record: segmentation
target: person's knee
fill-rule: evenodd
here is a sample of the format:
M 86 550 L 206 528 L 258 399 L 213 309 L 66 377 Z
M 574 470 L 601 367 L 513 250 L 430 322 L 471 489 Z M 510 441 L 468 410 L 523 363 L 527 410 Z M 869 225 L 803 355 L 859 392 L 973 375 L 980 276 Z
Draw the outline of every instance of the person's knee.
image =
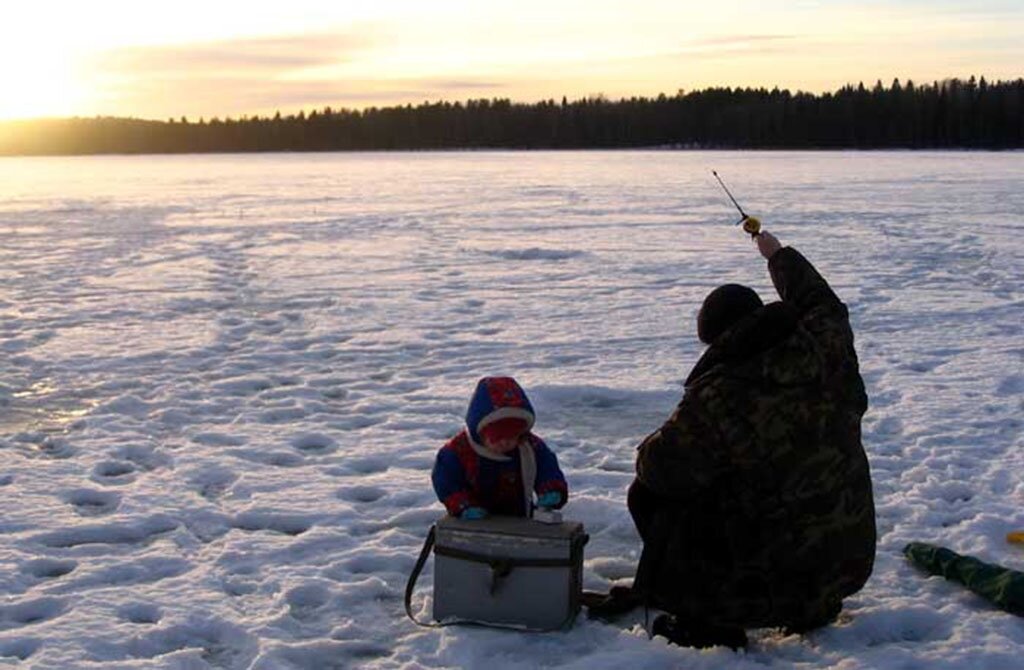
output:
M 646 542 L 647 536 L 647 530 L 650 525 L 650 520 L 655 510 L 655 502 L 651 493 L 640 481 L 635 479 L 628 489 L 627 496 L 627 506 L 639 534 Z

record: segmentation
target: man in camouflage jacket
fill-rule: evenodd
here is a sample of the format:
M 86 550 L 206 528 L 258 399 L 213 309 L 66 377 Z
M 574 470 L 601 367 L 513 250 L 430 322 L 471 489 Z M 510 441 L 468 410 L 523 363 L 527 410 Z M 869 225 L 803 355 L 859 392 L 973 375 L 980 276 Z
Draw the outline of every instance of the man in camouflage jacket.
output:
M 831 622 L 840 611 L 842 599 L 861 589 L 872 571 L 876 540 L 875 517 L 868 462 L 861 442 L 860 420 L 868 407 L 846 308 L 812 265 L 796 249 L 782 247 L 769 232 L 756 237 L 782 301 L 764 305 L 752 290 L 734 285 L 719 288 L 706 299 L 698 320 L 700 338 L 710 345 L 686 381 L 683 399 L 667 422 L 639 445 L 636 478 L 629 491 L 629 507 L 644 544 L 633 590 L 650 604 L 674 614 L 680 627 L 705 625 L 738 629 L 780 626 L 799 633 Z

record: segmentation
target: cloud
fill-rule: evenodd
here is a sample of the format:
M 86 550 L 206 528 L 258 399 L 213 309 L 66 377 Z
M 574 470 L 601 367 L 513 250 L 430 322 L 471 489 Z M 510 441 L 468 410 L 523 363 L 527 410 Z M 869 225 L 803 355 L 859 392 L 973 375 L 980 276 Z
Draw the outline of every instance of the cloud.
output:
M 237 39 L 204 43 L 133 47 L 128 47 L 105 52 L 99 56 L 97 65 L 105 71 L 122 76 L 144 78 L 158 77 L 175 78 L 211 77 L 247 73 L 250 78 L 276 76 L 289 71 L 332 65 L 350 60 L 359 52 L 365 50 L 378 40 L 373 30 L 350 33 L 327 33 L 272 37 Z
M 483 89 L 492 89 L 503 88 L 509 84 L 490 80 L 457 79 L 453 80 L 447 79 L 421 79 L 420 82 L 429 86 L 434 89 L 443 90 L 460 89 L 464 90 Z
M 112 103 L 134 110 L 131 115 L 147 118 L 217 116 L 268 115 L 279 109 L 284 114 L 330 106 L 336 109 L 406 104 L 445 99 L 451 101 L 502 94 L 510 85 L 487 78 L 402 78 L 398 79 L 348 78 L 344 82 L 259 79 L 225 76 L 205 78 L 153 78 L 123 83 L 121 87 L 107 91 Z
M 755 46 L 761 44 L 791 40 L 797 39 L 797 35 L 766 34 L 768 35 L 734 35 L 718 36 L 695 40 L 688 42 L 688 46 L 701 47 L 714 47 L 718 46 L 735 47 Z
M 122 48 L 105 52 L 98 63 L 105 75 L 96 113 L 104 113 L 104 107 L 133 110 L 129 114 L 146 118 L 234 116 L 305 110 L 326 106 L 354 108 L 497 95 L 509 87 L 493 77 L 460 76 L 450 77 L 374 77 L 371 51 L 387 44 L 388 33 L 381 25 L 363 25 L 340 32 L 226 40 L 215 42 Z M 348 68 L 345 76 L 329 74 L 336 65 L 358 65 L 365 60 L 363 67 Z
M 765 35 L 724 35 L 689 41 L 676 51 L 664 55 L 671 58 L 685 57 L 690 58 L 708 58 L 774 54 L 798 50 L 806 45 L 806 41 L 796 35 L 774 34 Z
M 797 52 L 808 48 L 815 42 L 797 35 L 777 34 L 755 35 L 742 34 L 738 35 L 723 35 L 687 41 L 677 49 L 654 55 L 652 59 L 666 59 L 673 60 L 684 58 L 691 61 L 695 59 L 739 58 L 757 56 L 777 55 Z

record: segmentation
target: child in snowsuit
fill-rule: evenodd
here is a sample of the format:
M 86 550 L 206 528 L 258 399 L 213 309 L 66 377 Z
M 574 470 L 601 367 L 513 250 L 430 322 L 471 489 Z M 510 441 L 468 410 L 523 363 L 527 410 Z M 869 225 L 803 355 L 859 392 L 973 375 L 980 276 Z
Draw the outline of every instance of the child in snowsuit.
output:
M 479 381 L 466 414 L 466 427 L 439 450 L 431 475 L 436 494 L 451 515 L 467 519 L 479 519 L 491 514 L 530 518 L 534 506 L 533 495 L 537 494 L 536 506 L 554 509 L 562 507 L 567 502 L 568 488 L 555 455 L 540 438 L 530 432 L 535 420 L 533 408 L 523 389 L 512 377 L 486 377 Z

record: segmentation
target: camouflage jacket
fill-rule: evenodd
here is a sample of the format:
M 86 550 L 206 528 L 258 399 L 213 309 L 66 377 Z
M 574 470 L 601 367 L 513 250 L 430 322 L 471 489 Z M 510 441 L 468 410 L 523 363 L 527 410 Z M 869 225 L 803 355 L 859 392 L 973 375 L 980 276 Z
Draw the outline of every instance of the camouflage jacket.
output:
M 859 370 L 846 308 L 811 264 L 796 250 L 786 247 L 774 254 L 768 266 L 782 301 L 768 304 L 730 328 L 705 352 L 686 382 L 684 397 L 670 418 L 638 447 L 637 480 L 657 500 L 643 521 L 647 531 L 635 586 L 655 605 L 680 615 L 745 627 L 816 625 L 838 611 L 843 597 L 860 590 L 872 571 L 876 540 L 874 506 L 868 463 L 861 441 L 860 421 L 868 404 Z

